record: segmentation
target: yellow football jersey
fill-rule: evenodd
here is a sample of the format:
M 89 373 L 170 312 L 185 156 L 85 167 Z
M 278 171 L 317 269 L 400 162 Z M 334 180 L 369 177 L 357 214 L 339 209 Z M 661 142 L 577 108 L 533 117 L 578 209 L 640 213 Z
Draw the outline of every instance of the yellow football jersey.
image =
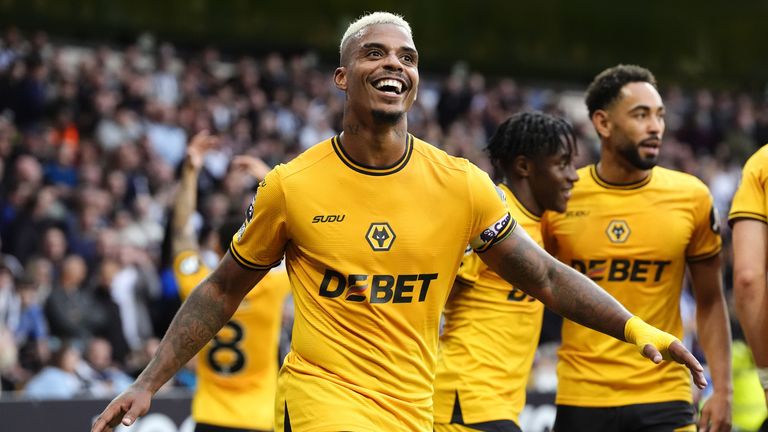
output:
M 765 145 L 749 158 L 743 169 L 741 182 L 734 196 L 729 215 L 729 223 L 733 223 L 736 219 L 752 219 L 764 222 L 768 222 L 768 145 Z
M 295 308 L 292 348 L 280 372 L 276 402 L 276 430 L 325 431 L 431 431 L 433 382 L 441 312 L 467 243 L 482 251 L 507 236 L 516 226 L 488 175 L 467 161 L 452 156 L 408 134 L 404 156 L 389 168 L 373 168 L 357 164 L 344 151 L 337 137 L 319 143 L 289 163 L 275 168 L 260 185 L 243 227 L 234 237 L 230 252 L 245 268 L 264 269 L 276 264 L 285 253 L 287 269 L 292 280 Z
M 291 286 L 285 271 L 276 269 L 268 273 L 257 286 L 248 293 L 230 320 L 208 344 L 198 353 L 197 366 L 198 381 L 192 404 L 192 417 L 197 422 L 233 428 L 272 430 L 274 422 L 274 400 L 277 382 L 278 346 L 283 304 Z M 190 250 L 178 254 L 174 262 L 174 271 L 182 298 L 186 298 L 197 284 L 212 271 L 203 263 L 197 251 Z
M 469 253 L 463 260 L 457 279 L 467 286 L 457 291 L 445 307 L 445 326 L 441 337 L 434 397 L 434 423 L 450 423 L 459 403 L 464 423 L 477 423 L 497 420 L 510 419 L 519 424 L 518 417 L 525 404 L 526 386 L 541 331 L 543 304 L 510 285 L 486 266 L 477 254 Z M 540 219 L 525 208 L 505 185 L 499 185 L 506 195 L 511 215 L 537 243 L 543 246 L 540 228 Z
M 679 302 L 687 262 L 709 258 L 719 253 L 721 246 L 716 215 L 708 189 L 701 181 L 690 175 L 656 166 L 645 180 L 629 185 L 612 185 L 599 178 L 593 164 L 581 169 L 565 214 L 545 213 L 542 223 L 543 238 L 551 253 L 595 281 L 633 313 L 652 325 L 681 338 L 683 334 Z M 559 352 L 557 404 L 587 407 L 604 407 L 678 400 L 691 402 L 690 377 L 686 367 L 671 361 L 657 365 L 641 356 L 636 347 L 569 321 L 565 319 L 562 330 L 562 343 Z

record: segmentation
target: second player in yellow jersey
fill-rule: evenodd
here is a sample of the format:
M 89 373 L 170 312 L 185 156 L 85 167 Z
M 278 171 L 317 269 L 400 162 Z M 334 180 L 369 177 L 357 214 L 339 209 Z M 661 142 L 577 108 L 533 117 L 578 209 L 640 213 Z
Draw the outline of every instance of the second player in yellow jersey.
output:
M 487 430 L 491 425 L 499 432 L 519 431 L 519 416 L 525 404 L 527 383 L 539 339 L 542 324 L 543 306 L 541 302 L 512 286 L 485 265 L 477 254 L 471 252 L 463 259 L 452 294 L 445 308 L 445 327 L 441 337 L 434 397 L 435 432 L 447 432 L 463 426 L 468 430 Z M 540 229 L 540 216 L 546 210 L 565 211 L 567 199 L 577 177 L 572 161 L 576 148 L 575 136 L 571 127 L 563 120 L 539 112 L 524 112 L 511 117 L 500 125 L 486 148 L 499 179 L 504 181 L 498 186 L 505 194 L 511 215 L 539 245 L 543 246 Z

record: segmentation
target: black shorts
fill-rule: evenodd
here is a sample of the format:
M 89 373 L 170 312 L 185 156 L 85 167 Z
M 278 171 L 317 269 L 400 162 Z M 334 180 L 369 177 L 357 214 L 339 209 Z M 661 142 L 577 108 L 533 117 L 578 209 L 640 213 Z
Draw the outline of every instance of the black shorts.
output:
M 201 423 L 197 423 L 194 430 L 196 432 L 266 432 L 268 431 L 253 429 L 248 429 L 232 428 Z
M 520 428 L 514 421 L 510 420 L 497 420 L 495 421 L 484 422 L 480 423 L 466 424 L 463 426 L 473 429 L 484 432 L 521 432 Z
M 694 408 L 690 403 L 681 401 L 657 403 L 638 404 L 615 407 L 579 407 L 564 405 L 557 405 L 557 414 L 554 428 L 554 432 L 595 432 L 651 432 L 696 431 L 694 420 Z

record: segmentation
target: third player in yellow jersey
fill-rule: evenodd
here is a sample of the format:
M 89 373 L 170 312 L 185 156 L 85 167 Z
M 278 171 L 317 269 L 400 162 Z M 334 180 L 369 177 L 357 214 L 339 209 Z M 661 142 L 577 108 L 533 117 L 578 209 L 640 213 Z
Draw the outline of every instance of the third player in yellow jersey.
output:
M 586 100 L 592 122 L 601 140 L 600 162 L 581 169 L 565 214 L 546 213 L 542 221 L 545 244 L 553 255 L 589 277 L 645 321 L 680 338 L 683 334 L 680 306 L 680 296 L 687 267 L 696 302 L 697 334 L 712 375 L 713 391 L 699 418 L 699 426 L 710 431 L 730 431 L 732 388 L 730 374 L 730 332 L 723 292 L 720 256 L 721 243 L 717 213 L 706 185 L 691 175 L 656 166 L 664 130 L 664 107 L 652 73 L 638 66 L 620 65 L 599 73 L 587 91 Z M 685 369 L 671 362 L 654 365 L 644 361 L 633 348 L 567 320 L 562 326 L 562 344 L 559 351 L 556 430 L 560 432 L 581 431 L 612 431 L 695 430 L 690 380 Z
M 713 228 L 712 201 L 707 188 L 701 181 L 689 175 L 658 167 L 654 168 L 646 179 L 634 184 L 612 185 L 600 179 L 593 164 L 578 171 L 580 179 L 575 188 L 567 211 L 563 214 L 546 213 L 544 229 L 550 251 L 562 261 L 588 276 L 644 320 L 681 338 L 683 333 L 679 301 L 687 262 L 707 259 L 719 253 L 721 245 L 720 237 Z M 637 355 L 633 348 L 565 319 L 562 332 L 563 341 L 559 353 L 557 403 L 582 406 L 626 405 L 640 403 L 678 400 L 691 401 L 690 380 L 684 367 L 674 363 L 654 365 Z
M 543 309 L 542 303 L 506 282 L 486 265 L 476 253 L 469 253 L 463 260 L 452 295 L 445 309 L 445 328 L 441 337 L 434 397 L 435 432 L 446 432 L 460 430 L 492 430 L 500 432 L 519 431 L 519 416 L 525 404 L 527 383 L 541 332 Z M 563 120 L 539 112 L 526 112 L 515 115 L 501 124 L 486 148 L 498 178 L 504 182 L 498 185 L 505 194 L 511 215 L 539 245 L 543 246 L 540 228 L 540 217 L 544 210 L 565 211 L 567 200 L 577 176 L 571 159 L 576 150 L 575 136 L 570 126 Z

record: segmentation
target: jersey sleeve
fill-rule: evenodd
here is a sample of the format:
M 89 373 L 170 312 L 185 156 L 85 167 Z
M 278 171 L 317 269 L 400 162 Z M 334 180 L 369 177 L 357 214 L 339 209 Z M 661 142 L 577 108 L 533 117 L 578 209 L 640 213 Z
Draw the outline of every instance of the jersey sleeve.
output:
M 476 254 L 470 250 L 470 252 L 465 255 L 462 260 L 456 276 L 457 280 L 467 285 L 473 285 L 478 280 L 480 271 L 480 263 L 482 262 Z
M 489 249 L 494 245 L 508 237 L 514 230 L 517 223 L 511 216 L 506 206 L 504 193 L 496 187 L 486 173 L 471 163 L 468 175 L 470 200 L 473 213 L 470 235 L 470 246 L 477 252 L 483 252 Z
M 179 292 L 181 299 L 186 299 L 197 285 L 210 273 L 211 269 L 205 265 L 197 251 L 192 250 L 188 250 L 180 253 L 175 257 L 173 265 L 173 270 L 176 281 L 178 285 Z
M 743 170 L 741 182 L 734 196 L 728 219 L 731 226 L 737 219 L 752 219 L 764 222 L 768 222 L 768 209 L 766 193 L 766 184 L 768 182 L 757 157 L 753 156 L 745 165 Z
M 694 230 L 686 251 L 686 257 L 688 261 L 696 261 L 709 258 L 719 253 L 721 248 L 720 225 L 720 221 L 717 209 L 713 206 L 713 199 L 706 189 L 700 193 L 696 193 L 693 212 Z
M 233 237 L 230 247 L 230 251 L 235 261 L 243 267 L 250 270 L 266 270 L 278 265 L 282 258 L 287 240 L 286 212 L 285 199 L 278 167 L 269 173 L 265 179 L 260 183 L 256 194 L 246 212 L 244 223 Z

